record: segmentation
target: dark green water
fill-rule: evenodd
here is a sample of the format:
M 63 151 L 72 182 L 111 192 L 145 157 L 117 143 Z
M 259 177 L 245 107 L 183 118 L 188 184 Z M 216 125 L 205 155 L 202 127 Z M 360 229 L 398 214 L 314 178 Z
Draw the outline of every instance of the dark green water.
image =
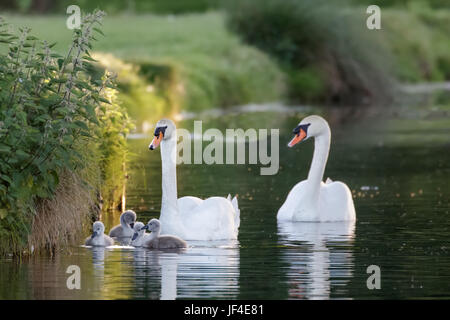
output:
M 21 263 L 6 259 L 0 260 L 0 299 L 11 299 L 162 299 L 203 298 L 248 299 L 307 299 L 450 298 L 450 233 L 449 196 L 450 130 L 449 109 L 424 114 L 416 112 L 400 117 L 389 115 L 355 120 L 351 117 L 344 123 L 339 123 L 331 113 L 327 115 L 332 129 L 332 144 L 325 177 L 346 182 L 353 191 L 357 217 L 357 224 L 333 223 L 277 223 L 276 214 L 290 189 L 299 181 L 306 178 L 313 151 L 313 142 L 309 141 L 290 149 L 286 147 L 291 131 L 303 116 L 299 113 L 255 113 L 231 114 L 204 120 L 203 128 L 280 128 L 280 171 L 275 176 L 260 176 L 259 165 L 178 165 L 178 194 L 205 197 L 238 193 L 241 213 L 241 224 L 238 241 L 224 242 L 189 242 L 190 248 L 181 253 L 152 251 L 120 247 L 108 249 L 73 248 L 71 254 L 59 254 L 54 257 L 41 256 Z M 127 208 L 136 210 L 139 220 L 146 222 L 150 218 L 159 216 L 161 193 L 160 151 L 148 151 L 148 139 L 130 140 L 130 150 L 133 154 L 129 167 L 129 181 L 127 189 Z M 66 268 L 74 264 L 81 267 L 81 290 L 68 290 Z M 369 276 L 365 271 L 370 264 L 381 268 L 381 290 L 369 290 L 365 282 Z M 116 215 L 104 215 L 107 230 L 119 221 Z M 180 125 L 192 129 L 192 120 L 184 120 Z

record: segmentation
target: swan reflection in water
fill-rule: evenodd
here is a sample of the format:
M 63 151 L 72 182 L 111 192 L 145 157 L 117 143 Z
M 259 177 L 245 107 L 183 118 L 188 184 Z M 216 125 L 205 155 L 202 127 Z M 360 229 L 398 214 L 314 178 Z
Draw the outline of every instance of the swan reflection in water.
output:
M 287 275 L 289 286 L 289 297 L 293 299 L 329 299 L 332 286 L 333 292 L 337 292 L 348 283 L 353 273 L 353 253 L 350 247 L 354 241 L 355 227 L 355 222 L 325 222 L 327 223 L 279 221 L 278 225 L 279 243 L 284 246 L 282 253 L 282 259 L 289 265 Z
M 173 300 L 178 298 L 195 297 L 209 297 L 230 298 L 237 297 L 239 286 L 239 252 L 236 239 L 225 241 L 190 241 L 188 249 L 152 250 L 144 248 L 134 248 L 133 255 L 134 277 L 136 295 L 150 299 Z
M 133 252 L 133 261 L 135 280 L 135 289 L 140 296 L 144 296 L 151 299 L 174 300 L 177 296 L 177 275 L 179 255 L 183 253 L 183 249 L 174 249 L 162 251 L 156 250 L 150 250 L 143 248 L 136 248 Z
M 112 245 L 114 246 L 102 247 L 86 247 L 92 254 L 92 269 L 82 268 L 82 273 L 86 282 L 81 288 L 88 289 L 90 298 L 99 299 L 123 299 L 127 298 L 127 294 L 124 284 L 129 280 L 123 279 L 118 279 L 117 275 L 128 274 L 131 270 L 128 263 L 131 259 L 130 255 L 134 248 L 130 246 Z M 120 261 L 120 263 L 116 263 L 116 261 Z

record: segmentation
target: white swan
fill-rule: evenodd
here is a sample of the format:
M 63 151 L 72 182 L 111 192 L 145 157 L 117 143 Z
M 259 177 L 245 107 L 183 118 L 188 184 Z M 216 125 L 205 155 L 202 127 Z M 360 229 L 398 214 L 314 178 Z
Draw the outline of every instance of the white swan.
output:
M 157 219 L 152 219 L 141 229 L 152 231 L 148 236 L 143 243 L 143 247 L 147 248 L 158 249 L 167 249 L 186 248 L 188 244 L 183 240 L 176 236 L 170 235 L 164 235 L 160 236 L 161 228 L 161 222 Z
M 314 154 L 307 180 L 302 181 L 295 185 L 289 193 L 285 202 L 279 210 L 277 216 L 277 220 L 328 222 L 326 221 L 354 221 L 356 218 L 352 195 L 347 185 L 339 181 L 333 182 L 328 178 L 325 184 L 322 180 L 329 152 L 331 135 L 329 126 L 325 119 L 319 116 L 313 115 L 303 119 L 293 131 L 295 135 L 288 145 L 290 147 L 311 137 L 315 138 Z
M 175 124 L 170 119 L 162 119 L 156 125 L 154 134 L 155 136 L 149 147 L 150 151 L 161 145 L 162 177 L 162 201 L 160 218 L 162 225 L 162 234 L 173 234 L 187 240 L 212 240 L 237 239 L 239 224 L 240 226 L 240 213 L 237 198 L 212 197 L 204 200 L 196 197 L 187 196 L 177 199 L 176 157 L 177 137 Z
M 114 244 L 114 240 L 110 237 L 104 234 L 105 227 L 104 226 L 102 222 L 98 221 L 97 221 L 93 223 L 93 234 L 85 240 L 85 245 L 88 246 L 110 246 Z

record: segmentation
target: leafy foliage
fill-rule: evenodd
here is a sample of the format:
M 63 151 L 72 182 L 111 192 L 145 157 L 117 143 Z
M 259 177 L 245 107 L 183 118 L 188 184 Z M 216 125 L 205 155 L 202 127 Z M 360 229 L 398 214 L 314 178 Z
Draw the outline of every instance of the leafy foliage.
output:
M 245 42 L 254 45 L 275 57 L 290 76 L 290 95 L 293 100 L 309 100 L 313 97 L 322 102 L 337 104 L 373 104 L 388 101 L 392 96 L 391 58 L 390 54 L 376 34 L 365 28 L 365 14 L 355 14 L 349 7 L 336 5 L 330 1 L 316 0 L 243 0 L 239 1 L 231 1 L 228 7 L 230 28 L 240 35 Z
M 106 72 L 101 79 L 93 79 L 88 72 L 95 60 L 91 56 L 92 43 L 97 35 L 102 33 L 98 26 L 104 14 L 101 10 L 84 16 L 80 29 L 75 29 L 72 43 L 65 57 L 51 51 L 54 45 L 38 39 L 30 34 L 30 28 L 19 28 L 17 35 L 5 21 L 0 20 L 0 44 L 8 46 L 7 53 L 0 56 L 0 237 L 12 238 L 10 244 L 19 242 L 23 245 L 26 240 L 25 236 L 30 230 L 32 214 L 36 215 L 35 204 L 39 199 L 52 198 L 60 181 L 60 173 L 66 170 L 75 172 L 87 165 L 85 153 L 88 150 L 81 150 L 80 145 L 101 146 L 100 151 L 106 159 L 112 148 L 124 145 L 125 136 L 130 128 L 130 122 L 124 112 L 114 101 L 114 77 Z M 105 159 L 101 167 L 103 171 L 109 165 Z

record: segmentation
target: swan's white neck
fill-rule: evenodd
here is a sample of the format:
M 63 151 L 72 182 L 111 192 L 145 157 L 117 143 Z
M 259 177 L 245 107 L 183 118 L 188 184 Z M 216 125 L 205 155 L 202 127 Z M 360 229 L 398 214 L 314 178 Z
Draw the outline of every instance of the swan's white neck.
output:
M 308 176 L 307 183 L 303 192 L 302 203 L 299 203 L 297 208 L 294 213 L 294 218 L 298 215 L 304 216 L 306 214 L 313 220 L 317 219 L 320 191 L 320 189 L 329 152 L 331 135 L 329 128 L 325 129 L 319 136 L 315 136 L 315 141 L 314 152 L 312 161 Z
M 161 151 L 162 171 L 162 199 L 160 219 L 164 225 L 169 225 L 177 222 L 178 211 L 177 198 L 177 188 L 176 165 L 176 134 L 174 133 L 170 139 L 162 140 L 160 144 Z
M 321 134 L 315 137 L 315 141 L 314 152 L 312 161 L 308 176 L 308 181 L 312 189 L 317 193 L 318 190 L 322 181 L 329 153 L 330 146 L 331 134 L 329 127 L 327 125 L 327 129 Z

